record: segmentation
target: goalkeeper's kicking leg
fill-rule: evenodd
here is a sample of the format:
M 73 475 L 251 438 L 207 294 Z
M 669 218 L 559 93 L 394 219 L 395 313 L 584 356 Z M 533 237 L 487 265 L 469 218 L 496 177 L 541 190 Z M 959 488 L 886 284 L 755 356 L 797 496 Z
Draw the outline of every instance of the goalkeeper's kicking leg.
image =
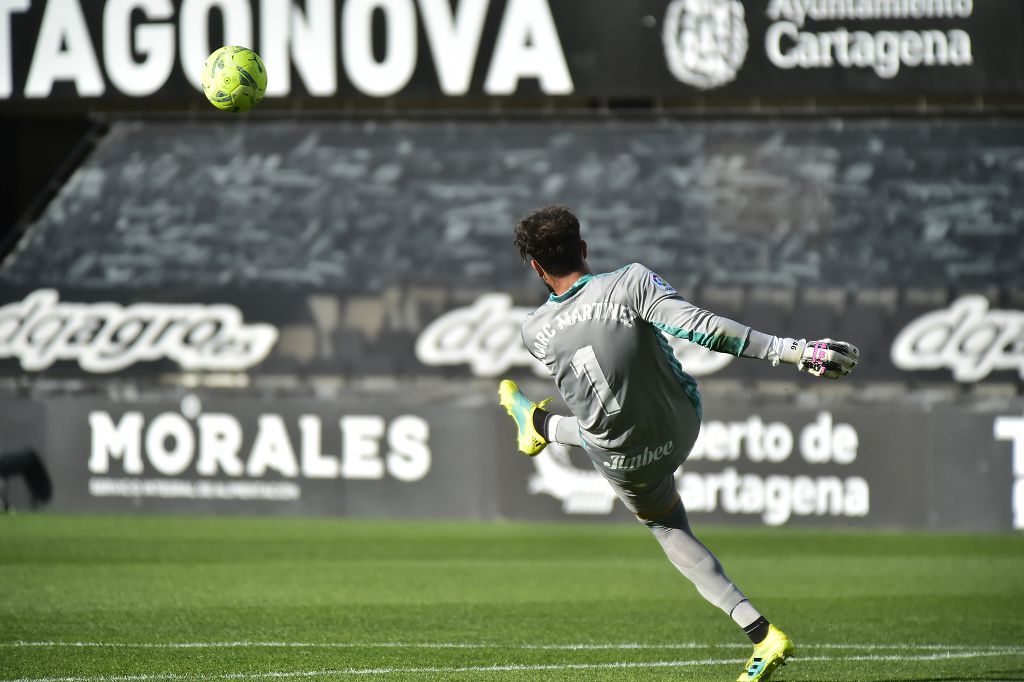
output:
M 634 483 L 614 481 L 606 477 L 616 494 L 641 522 L 649 527 L 672 564 L 693 584 L 705 599 L 725 612 L 742 628 L 754 644 L 754 651 L 736 682 L 766 680 L 794 651 L 792 641 L 781 631 L 769 623 L 726 575 L 720 562 L 695 536 L 690 528 L 684 507 L 676 489 L 674 476 L 669 474 L 655 481 Z M 499 402 L 516 421 L 519 450 L 534 457 L 551 442 L 572 446 L 583 446 L 576 418 L 553 415 L 542 408 L 550 401 L 537 404 L 529 400 L 511 380 L 502 381 L 499 391 Z M 692 446 L 693 440 L 678 451 L 685 455 Z
M 539 403 L 534 403 L 521 392 L 515 381 L 503 380 L 499 387 L 499 402 L 513 418 L 517 426 L 517 445 L 519 450 L 525 454 L 534 456 L 543 450 L 549 442 L 556 442 L 566 445 L 581 447 L 582 443 L 578 430 L 577 421 L 574 417 L 560 417 L 543 409 L 552 399 L 543 400 Z

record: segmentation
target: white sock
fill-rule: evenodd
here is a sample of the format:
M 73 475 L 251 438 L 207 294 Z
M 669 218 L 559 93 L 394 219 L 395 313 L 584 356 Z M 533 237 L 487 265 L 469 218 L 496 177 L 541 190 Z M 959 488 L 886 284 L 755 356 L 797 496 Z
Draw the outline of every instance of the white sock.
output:
M 554 439 L 557 432 L 558 425 L 565 417 L 557 415 L 551 414 L 547 421 L 545 429 L 547 433 L 544 434 L 547 439 L 551 442 L 558 442 Z
M 743 600 L 734 608 L 730 614 L 734 621 L 741 627 L 745 628 L 754 623 L 762 615 L 753 607 L 749 601 Z
M 556 442 L 563 445 L 580 447 L 583 443 L 579 433 L 579 427 L 577 417 L 567 417 L 551 414 L 544 429 L 548 432 L 543 435 L 547 438 L 549 442 Z

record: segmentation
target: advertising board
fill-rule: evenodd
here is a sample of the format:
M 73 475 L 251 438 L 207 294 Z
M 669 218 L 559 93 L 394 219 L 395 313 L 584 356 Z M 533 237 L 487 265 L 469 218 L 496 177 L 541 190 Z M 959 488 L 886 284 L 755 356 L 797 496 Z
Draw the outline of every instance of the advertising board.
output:
M 554 444 L 532 459 L 515 452 L 513 427 L 501 409 L 479 390 L 405 390 L 398 393 L 351 393 L 332 401 L 293 398 L 285 401 L 199 393 L 184 394 L 180 401 L 123 402 L 83 397 L 4 402 L 6 414 L 23 414 L 7 428 L 7 442 L 39 451 L 53 481 L 53 508 L 62 511 L 290 515 L 340 515 L 364 517 L 567 520 L 632 519 L 583 454 Z M 1024 529 L 1024 404 L 1006 408 L 924 408 L 905 405 L 808 407 L 708 396 L 700 439 L 676 477 L 680 493 L 694 522 L 749 525 L 966 530 Z
M 224 43 L 256 48 L 268 67 L 268 107 L 276 100 L 331 101 L 392 98 L 427 98 L 442 101 L 471 97 L 684 97 L 715 91 L 740 99 L 805 96 L 854 100 L 866 94 L 907 96 L 1004 94 L 1024 91 L 1024 10 L 1015 0 L 843 0 L 837 3 L 796 0 L 502 0 L 244 0 L 15 0 L 0 7 L 0 102 L 58 99 L 73 107 L 114 100 L 123 108 L 180 107 L 197 100 L 200 68 L 208 54 Z

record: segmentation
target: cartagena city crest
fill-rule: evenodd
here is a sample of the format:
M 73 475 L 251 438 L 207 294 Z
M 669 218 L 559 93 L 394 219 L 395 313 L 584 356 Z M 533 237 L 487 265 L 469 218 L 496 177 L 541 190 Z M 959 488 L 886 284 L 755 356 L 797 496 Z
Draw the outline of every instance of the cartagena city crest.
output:
M 743 4 L 737 0 L 673 0 L 667 8 L 662 34 L 667 64 L 673 76 L 682 82 L 704 90 L 722 86 L 734 80 L 745 59 L 748 48 L 748 35 Z

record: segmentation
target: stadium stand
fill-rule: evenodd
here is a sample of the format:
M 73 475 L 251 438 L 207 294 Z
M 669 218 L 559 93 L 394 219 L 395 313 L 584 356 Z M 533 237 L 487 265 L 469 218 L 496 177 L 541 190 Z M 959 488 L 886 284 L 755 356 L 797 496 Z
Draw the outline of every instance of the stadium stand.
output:
M 525 286 L 533 276 L 520 267 L 510 244 L 510 229 L 518 216 L 541 204 L 557 201 L 570 203 L 584 219 L 595 268 L 614 268 L 624 260 L 641 260 L 682 286 L 742 285 L 752 288 L 826 286 L 854 291 L 864 287 L 938 285 L 952 281 L 973 285 L 1024 286 L 1024 248 L 1014 227 L 1021 219 L 1015 199 L 1024 189 L 1018 161 L 1024 154 L 1020 125 L 982 121 L 775 121 L 541 124 L 262 122 L 235 125 L 141 122 L 118 122 L 0 267 L 0 285 L 16 287 L 47 285 L 90 290 L 164 290 L 168 287 L 380 292 L 394 285 L 448 287 Z

